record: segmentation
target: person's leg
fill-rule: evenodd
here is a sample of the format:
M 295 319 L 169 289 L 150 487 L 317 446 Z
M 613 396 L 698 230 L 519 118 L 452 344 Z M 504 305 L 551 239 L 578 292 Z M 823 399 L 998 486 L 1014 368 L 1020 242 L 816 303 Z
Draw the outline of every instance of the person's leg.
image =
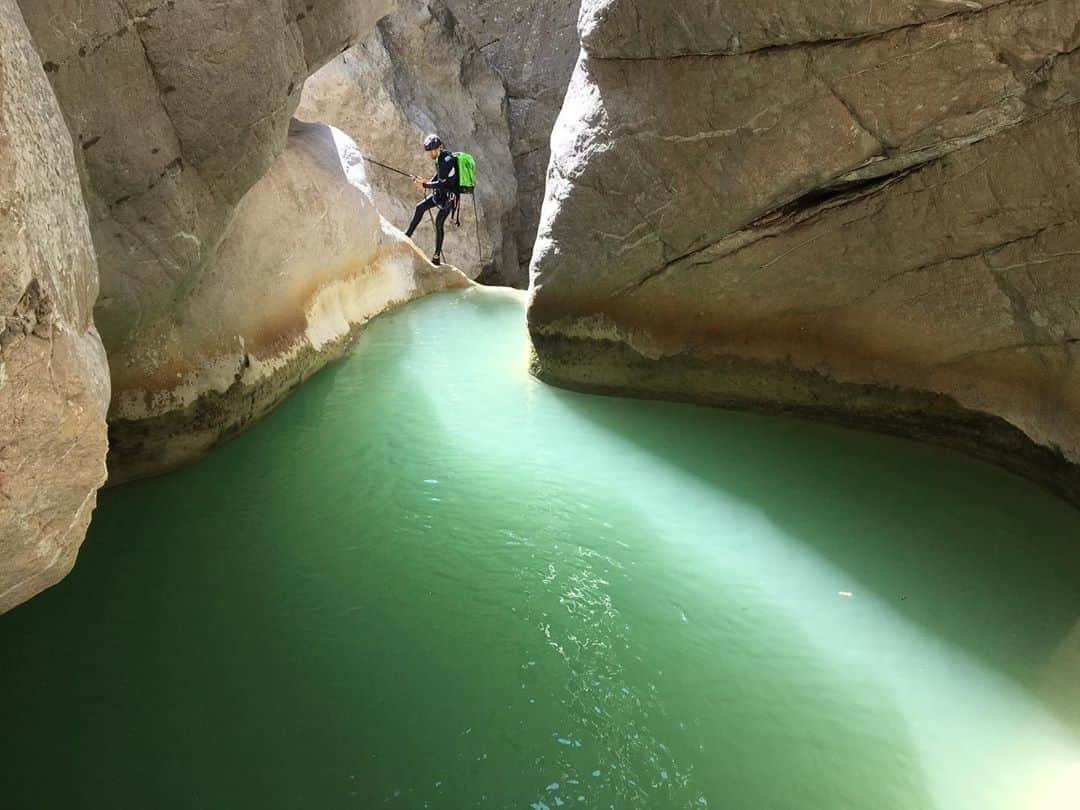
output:
M 411 237 L 416 228 L 420 223 L 425 212 L 436 205 L 433 199 L 430 195 L 415 206 L 413 217 L 405 233 L 406 237 Z
M 451 212 L 451 207 L 447 206 L 446 208 L 440 208 L 439 212 L 436 217 L 436 233 L 435 254 L 441 256 L 444 238 L 444 229 L 445 223 Z

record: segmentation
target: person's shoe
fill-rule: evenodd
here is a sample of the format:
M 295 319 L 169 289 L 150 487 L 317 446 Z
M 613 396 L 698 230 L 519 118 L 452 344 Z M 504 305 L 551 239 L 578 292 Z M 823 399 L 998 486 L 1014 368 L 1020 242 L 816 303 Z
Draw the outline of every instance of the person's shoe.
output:
M 441 265 L 441 254 L 435 253 L 431 259 L 432 264 L 437 266 Z

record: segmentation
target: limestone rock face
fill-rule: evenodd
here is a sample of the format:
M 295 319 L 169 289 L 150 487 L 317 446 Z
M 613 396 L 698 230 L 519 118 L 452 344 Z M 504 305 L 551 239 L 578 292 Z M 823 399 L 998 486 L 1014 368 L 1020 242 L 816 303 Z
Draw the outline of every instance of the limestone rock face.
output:
M 109 397 L 109 376 L 104 353 L 91 316 L 98 283 L 95 259 L 70 139 L 59 108 L 14 0 L 0 0 L 0 311 L 0 614 L 53 584 L 71 570 L 105 476 L 106 433 L 105 412 Z
M 154 473 L 192 461 L 266 414 L 311 375 L 344 352 L 365 322 L 388 308 L 437 289 L 468 285 L 468 280 L 453 267 L 434 268 L 397 230 L 379 216 L 364 177 L 364 164 L 352 140 L 327 125 L 292 122 L 285 151 L 239 203 L 214 260 L 178 307 L 142 324 L 124 348 L 110 355 L 115 390 L 111 410 L 110 483 Z
M 968 4 L 839 2 L 673 3 L 670 15 L 647 3 L 587 1 L 581 17 L 584 51 L 553 138 L 552 170 L 535 258 L 530 323 L 540 376 L 571 387 L 796 412 L 930 439 L 976 452 L 1041 480 L 1080 501 L 1080 375 L 1074 361 L 1080 339 L 1080 155 L 1076 147 L 1080 126 L 1080 0 Z
M 518 248 L 524 272 L 528 265 L 539 222 L 550 152 L 549 140 L 580 50 L 576 26 L 581 0 L 446 0 L 465 28 L 474 36 L 486 58 L 504 79 L 509 97 L 511 146 L 518 183 Z M 668 9 L 668 3 L 656 3 L 657 9 Z
M 195 458 L 231 430 L 244 426 L 281 399 L 281 371 L 247 375 L 262 386 L 248 404 L 220 397 L 209 415 L 205 401 L 218 386 L 198 376 L 234 349 L 237 337 L 251 336 L 251 318 L 271 312 L 290 313 L 295 325 L 326 279 L 348 280 L 375 263 L 381 230 L 369 226 L 378 220 L 370 210 L 358 241 L 338 239 L 333 257 L 303 240 L 319 230 L 309 215 L 339 198 L 354 206 L 343 172 L 308 175 L 331 160 L 284 159 L 289 122 L 308 76 L 374 26 L 394 5 L 394 0 L 243 0 L 225 3 L 206 0 L 20 0 L 23 13 L 72 135 L 100 271 L 101 291 L 94 311 L 113 374 L 113 400 L 115 480 L 156 471 Z M 270 174 L 269 187 L 280 189 L 282 211 L 289 212 L 262 241 L 242 235 L 258 229 L 235 218 L 262 205 L 252 189 Z M 316 258 L 303 268 L 311 271 L 306 297 L 295 289 L 301 266 L 288 250 L 310 250 L 313 257 L 352 263 L 336 277 Z M 291 332 L 288 345 L 306 358 L 298 367 L 306 374 L 332 357 L 337 349 L 317 340 L 301 352 Z M 262 337 L 287 342 L 281 325 L 265 325 L 253 357 L 271 357 Z M 293 287 L 261 278 L 273 263 Z M 335 219 L 331 213 L 322 228 L 324 238 Z M 225 268 L 239 268 L 226 283 Z M 281 301 L 265 296 L 268 290 L 282 295 Z
M 237 0 L 225 3 L 202 0 L 21 0 L 22 10 L 77 147 L 101 277 L 101 296 L 97 305 L 97 322 L 109 352 L 124 345 L 138 327 L 177 307 L 212 260 L 237 203 L 274 162 L 285 145 L 287 126 L 307 76 L 392 9 L 392 0 Z
M 456 20 L 441 0 L 405 0 L 397 11 L 380 22 L 366 40 L 335 58 L 307 81 L 296 117 L 329 123 L 353 137 L 366 155 L 428 179 L 434 167 L 421 148 L 426 132 L 438 132 L 452 151 L 467 151 L 477 158 L 480 182 L 474 199 L 464 198 L 460 230 L 447 224 L 446 257 L 472 277 L 482 276 L 485 281 L 524 287 L 528 277 L 517 256 L 517 184 L 509 144 L 506 93 L 500 77 L 488 66 L 470 37 L 461 33 Z M 408 178 L 370 165 L 368 174 L 380 212 L 403 230 L 406 226 L 421 195 Z M 434 245 L 434 232 L 427 219 L 413 238 L 428 251 Z M 479 251 L 475 226 L 477 213 L 480 225 Z
M 581 42 L 591 55 L 604 58 L 651 58 L 690 55 L 742 53 L 769 47 L 851 38 L 932 21 L 952 14 L 977 12 L 1009 0 L 899 0 L 883 3 L 849 0 L 707 0 L 666 4 L 645 0 L 583 0 L 580 23 Z

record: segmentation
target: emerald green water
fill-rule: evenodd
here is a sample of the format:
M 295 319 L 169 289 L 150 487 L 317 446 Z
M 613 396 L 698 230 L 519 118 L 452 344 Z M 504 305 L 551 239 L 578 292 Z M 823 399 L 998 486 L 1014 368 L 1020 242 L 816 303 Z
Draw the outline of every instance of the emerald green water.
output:
M 528 378 L 523 300 L 508 293 L 477 290 L 430 298 L 373 323 L 350 358 L 312 380 L 267 421 L 191 469 L 103 493 L 75 572 L 58 586 L 0 619 L 0 806 L 7 808 L 662 808 L 1076 809 L 1080 799 L 1080 513 L 1012 475 L 936 448 L 803 423 L 678 405 L 587 397 L 550 388 Z

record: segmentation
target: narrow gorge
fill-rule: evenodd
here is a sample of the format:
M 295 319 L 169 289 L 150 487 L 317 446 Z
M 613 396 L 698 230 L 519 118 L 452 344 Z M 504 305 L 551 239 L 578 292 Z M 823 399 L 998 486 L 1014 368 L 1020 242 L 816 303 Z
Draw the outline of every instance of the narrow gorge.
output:
M 886 810 L 1072 810 L 1080 785 L 1080 213 L 1080 0 L 677 0 L 0 0 L 0 693 L 10 741 L 0 747 L 0 805 L 15 808 L 179 807 L 870 808 Z M 405 236 L 415 206 L 428 194 L 447 235 L 440 263 L 431 212 Z M 477 163 L 476 191 L 458 191 L 464 152 Z

